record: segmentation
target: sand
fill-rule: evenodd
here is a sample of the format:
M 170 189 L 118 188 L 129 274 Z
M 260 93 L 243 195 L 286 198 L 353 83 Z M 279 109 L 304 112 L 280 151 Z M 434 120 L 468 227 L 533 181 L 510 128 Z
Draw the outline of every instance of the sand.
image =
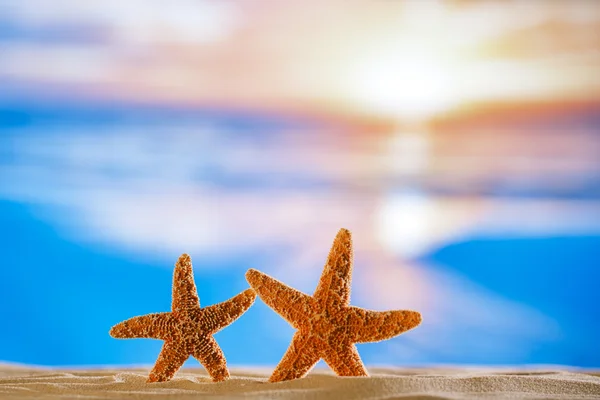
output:
M 371 377 L 349 378 L 336 377 L 327 369 L 315 369 L 306 378 L 293 381 L 272 384 L 265 382 L 271 370 L 267 368 L 231 368 L 232 379 L 222 383 L 211 383 L 204 370 L 187 368 L 180 370 L 171 382 L 146 384 L 148 368 L 55 369 L 0 364 L 0 399 L 97 399 L 101 398 L 178 399 L 196 399 L 204 397 L 219 399 L 235 398 L 252 399 L 479 399 L 600 399 L 600 373 L 553 368 L 518 370 L 514 369 L 464 368 L 370 368 Z

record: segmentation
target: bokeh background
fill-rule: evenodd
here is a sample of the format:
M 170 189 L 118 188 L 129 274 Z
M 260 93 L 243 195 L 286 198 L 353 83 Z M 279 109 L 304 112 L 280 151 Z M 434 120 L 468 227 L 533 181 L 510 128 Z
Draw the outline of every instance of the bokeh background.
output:
M 228 299 L 247 287 L 243 272 L 255 267 L 307 292 L 313 292 L 335 234 L 341 226 L 352 230 L 356 248 L 352 304 L 373 309 L 417 309 L 425 315 L 422 326 L 388 342 L 358 345 L 367 365 L 480 364 L 557 364 L 600 368 L 600 3 L 593 0 L 536 1 L 332 0 L 317 2 L 175 0 L 34 1 L 0 0 L 0 361 L 47 365 L 153 364 L 162 343 L 151 339 L 115 340 L 108 336 L 110 326 L 133 315 L 170 310 L 172 265 L 183 251 L 192 255 L 201 303 L 208 305 Z M 286 349 L 294 330 L 260 301 L 235 323 L 216 335 L 231 365 L 276 365 Z

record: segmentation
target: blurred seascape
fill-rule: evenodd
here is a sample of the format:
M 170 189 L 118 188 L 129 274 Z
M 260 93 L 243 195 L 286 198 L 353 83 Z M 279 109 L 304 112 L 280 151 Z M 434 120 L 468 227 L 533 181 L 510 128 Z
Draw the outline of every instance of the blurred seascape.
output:
M 172 269 L 179 254 L 190 253 L 202 305 L 224 301 L 248 287 L 243 275 L 248 268 L 257 268 L 307 293 L 314 290 L 336 231 L 343 226 L 353 232 L 355 256 L 352 304 L 373 309 L 416 309 L 424 315 L 422 326 L 389 341 L 358 346 L 366 365 L 512 364 L 551 364 L 600 368 L 600 89 L 600 5 L 592 0 L 536 1 L 336 1 L 317 2 L 233 1 L 127 1 L 79 2 L 67 0 L 21 2 L 0 0 L 0 321 L 0 361 L 54 366 L 153 364 L 163 342 L 152 340 L 114 340 L 107 333 L 112 325 L 132 316 L 170 310 Z M 230 365 L 276 365 L 288 345 L 294 329 L 259 300 L 236 322 L 216 335 Z

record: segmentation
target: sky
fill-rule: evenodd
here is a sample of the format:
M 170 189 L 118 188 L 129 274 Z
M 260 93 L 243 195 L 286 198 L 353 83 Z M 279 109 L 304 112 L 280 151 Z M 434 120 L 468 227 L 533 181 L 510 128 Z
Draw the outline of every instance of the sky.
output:
M 424 314 L 422 326 L 387 342 L 358 345 L 366 365 L 547 364 L 599 367 L 600 357 L 595 341 L 599 333 L 600 185 L 600 37 L 600 8 L 591 1 L 397 1 L 373 1 L 286 3 L 267 1 L 175 1 L 169 6 L 153 1 L 85 3 L 63 0 L 47 3 L 0 0 L 0 242 L 0 316 L 10 328 L 0 331 L 0 361 L 48 365 L 153 364 L 162 343 L 156 340 L 114 340 L 107 334 L 111 326 L 131 316 L 170 310 L 171 274 L 178 255 L 190 253 L 202 305 L 224 301 L 248 287 L 243 275 L 248 268 L 257 268 L 305 292 L 313 293 L 335 234 L 342 226 L 353 231 L 355 258 L 352 304 L 373 309 L 414 309 Z M 216 336 L 231 365 L 276 365 L 288 345 L 294 330 L 259 300 L 244 316 Z

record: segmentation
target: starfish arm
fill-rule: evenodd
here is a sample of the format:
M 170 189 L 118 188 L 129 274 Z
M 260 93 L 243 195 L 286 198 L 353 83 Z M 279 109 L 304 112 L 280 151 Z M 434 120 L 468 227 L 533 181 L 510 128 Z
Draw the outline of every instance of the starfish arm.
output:
M 173 313 L 183 312 L 187 310 L 200 307 L 200 304 L 195 283 L 194 281 L 192 264 L 190 256 L 186 254 L 182 254 L 179 258 L 175 266 L 173 277 L 172 308 Z
M 288 349 L 282 359 L 277 366 L 269 379 L 269 382 L 278 382 L 301 378 L 307 375 L 308 373 L 320 359 L 318 348 L 318 343 L 316 339 L 311 337 L 306 333 L 300 331 L 296 332 Z
M 256 296 L 256 292 L 252 289 L 248 289 L 232 298 L 224 302 L 213 305 L 202 309 L 202 319 L 203 329 L 208 333 L 214 333 L 222 329 L 233 322 L 249 309 L 255 300 Z
M 313 303 L 313 299 L 308 295 L 302 292 L 292 288 L 277 280 L 259 271 L 253 269 L 249 269 L 246 274 L 246 278 L 250 285 L 256 292 L 264 302 L 297 329 L 307 320 L 307 315 Z
M 352 306 L 348 308 L 348 325 L 351 336 L 354 342 L 375 342 L 385 340 L 394 337 L 419 325 L 422 319 L 419 312 L 407 310 L 399 310 L 379 312 Z
M 335 309 L 349 305 L 350 299 L 353 260 L 352 249 L 352 240 L 350 230 L 341 228 L 336 236 L 327 259 L 326 264 L 318 285 L 313 296 L 316 300 L 330 309 Z
M 353 343 L 341 341 L 337 341 L 331 343 L 324 355 L 324 360 L 333 371 L 339 376 L 368 376 L 368 373 L 360 357 L 355 345 Z
M 171 330 L 174 325 L 174 320 L 171 313 L 154 313 L 146 315 L 134 317 L 124 321 L 112 327 L 109 333 L 113 338 L 151 338 L 164 340 L 168 337 Z
M 214 382 L 224 381 L 228 379 L 230 375 L 226 364 L 226 360 L 223 353 L 215 339 L 211 336 L 201 338 L 199 343 L 195 345 L 192 351 L 192 355 L 205 367 Z
M 184 363 L 189 356 L 189 353 L 181 346 L 177 345 L 170 341 L 166 341 L 163 346 L 155 365 L 149 374 L 148 383 L 155 382 L 162 382 L 170 380 Z

